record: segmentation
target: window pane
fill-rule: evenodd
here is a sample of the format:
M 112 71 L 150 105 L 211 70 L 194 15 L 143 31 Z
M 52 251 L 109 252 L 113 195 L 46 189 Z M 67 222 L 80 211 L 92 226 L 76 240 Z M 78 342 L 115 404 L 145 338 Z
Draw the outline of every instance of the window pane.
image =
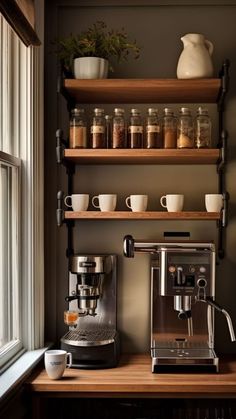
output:
M 18 247 L 19 233 L 18 229 L 19 207 L 18 196 L 19 168 L 0 160 L 0 354 L 6 351 L 8 347 L 19 343 L 20 334 L 19 320 L 19 251 Z

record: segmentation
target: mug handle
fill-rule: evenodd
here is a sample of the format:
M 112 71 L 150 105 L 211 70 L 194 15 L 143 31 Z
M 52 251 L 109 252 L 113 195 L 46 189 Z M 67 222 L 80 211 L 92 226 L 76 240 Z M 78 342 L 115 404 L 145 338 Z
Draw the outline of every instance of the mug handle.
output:
M 65 205 L 68 207 L 72 208 L 72 197 L 70 196 L 66 196 L 64 200 Z M 70 199 L 71 200 L 71 204 L 68 204 L 67 200 Z
M 128 208 L 132 209 L 130 202 L 129 204 L 130 200 L 130 196 L 128 197 L 127 197 L 125 201 L 126 205 Z
M 66 363 L 66 367 L 70 368 L 72 365 L 72 354 L 68 352 L 66 356 L 67 356 L 68 359 L 69 357 L 69 362 Z
M 92 199 L 92 205 L 96 208 L 100 208 L 99 205 L 100 204 L 97 205 L 94 203 L 95 199 L 98 199 L 98 203 L 99 202 L 99 197 L 98 196 L 94 196 Z
M 162 196 L 160 199 L 160 203 L 162 207 L 167 208 L 167 203 L 163 204 L 165 203 L 163 202 L 165 198 L 165 202 L 166 200 L 166 196 Z

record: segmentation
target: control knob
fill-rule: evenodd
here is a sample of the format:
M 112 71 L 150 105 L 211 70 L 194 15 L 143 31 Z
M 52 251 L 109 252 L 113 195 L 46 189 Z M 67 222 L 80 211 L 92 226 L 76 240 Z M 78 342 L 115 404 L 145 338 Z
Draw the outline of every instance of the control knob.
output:
M 207 286 L 207 282 L 206 279 L 202 278 L 200 278 L 199 280 L 198 278 L 197 284 L 199 288 L 205 288 Z

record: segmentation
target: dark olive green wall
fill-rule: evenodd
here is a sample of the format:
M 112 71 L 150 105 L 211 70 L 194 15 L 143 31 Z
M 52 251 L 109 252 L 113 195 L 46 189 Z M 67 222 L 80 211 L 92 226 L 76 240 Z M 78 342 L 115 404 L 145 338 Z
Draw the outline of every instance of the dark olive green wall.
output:
M 68 134 L 68 116 L 64 99 L 56 95 L 56 85 L 57 65 L 51 42 L 56 37 L 78 32 L 98 20 L 104 20 L 110 27 L 117 28 L 124 27 L 131 38 L 135 38 L 142 48 L 140 59 L 136 61 L 131 59 L 126 63 L 119 64 L 111 76 L 115 78 L 167 78 L 176 77 L 177 60 L 182 49 L 181 36 L 190 32 L 203 33 L 214 45 L 213 61 L 216 76 L 224 59 L 229 58 L 231 63 L 230 72 L 231 76 L 230 89 L 227 99 L 225 121 L 229 134 L 228 161 L 226 177 L 227 189 L 230 193 L 229 212 L 229 224 L 227 229 L 226 256 L 217 268 L 216 299 L 231 312 L 236 326 L 235 283 L 236 253 L 236 190 L 235 185 L 236 163 L 235 159 L 236 131 L 235 117 L 236 113 L 236 25 L 236 5 L 231 2 L 195 2 L 193 6 L 186 2 L 137 2 L 87 2 L 66 1 L 46 3 L 45 105 L 45 177 L 46 241 L 45 245 L 46 267 L 46 335 L 49 340 L 58 339 L 66 331 L 63 322 L 64 298 L 67 293 L 67 260 L 65 254 L 67 238 L 66 227 L 57 228 L 55 220 L 56 202 L 56 194 L 59 189 L 67 190 L 65 171 L 63 167 L 57 167 L 55 160 L 55 130 L 60 127 Z M 74 251 L 79 252 L 90 252 L 117 253 L 119 257 L 118 294 L 118 326 L 122 333 L 122 347 L 124 351 L 149 351 L 149 294 L 150 288 L 148 256 L 137 256 L 132 260 L 125 259 L 122 254 L 122 240 L 124 235 L 129 233 L 137 238 L 158 240 L 163 237 L 163 231 L 190 231 L 192 240 L 217 240 L 216 222 L 169 222 L 88 221 L 77 223 L 75 229 Z M 166 193 L 185 193 L 185 210 L 204 210 L 204 194 L 217 192 L 217 181 L 216 168 L 208 166 L 83 166 L 76 171 L 74 192 L 89 193 L 93 196 L 99 193 L 118 193 L 118 209 L 124 209 L 124 199 L 131 193 L 148 193 L 150 200 L 149 209 L 161 209 L 159 202 L 160 196 Z M 216 339 L 218 352 L 236 353 L 236 344 L 231 344 L 225 320 L 216 314 Z M 214 139 L 212 143 L 217 143 L 217 111 L 214 105 L 209 107 L 213 122 Z M 112 112 L 115 105 L 105 106 L 106 112 Z M 149 105 L 138 105 L 144 114 Z M 90 113 L 94 105 L 85 109 Z M 157 105 L 160 110 L 166 105 Z M 125 107 L 128 112 L 132 104 Z M 191 108 L 196 111 L 196 104 Z

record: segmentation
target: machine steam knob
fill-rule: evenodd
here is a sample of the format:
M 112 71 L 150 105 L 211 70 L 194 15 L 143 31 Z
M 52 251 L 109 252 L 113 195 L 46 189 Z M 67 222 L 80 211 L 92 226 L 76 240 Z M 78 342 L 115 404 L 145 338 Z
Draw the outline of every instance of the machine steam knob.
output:
M 205 288 L 207 286 L 207 282 L 206 279 L 202 278 L 198 279 L 197 283 L 198 287 L 203 288 Z

